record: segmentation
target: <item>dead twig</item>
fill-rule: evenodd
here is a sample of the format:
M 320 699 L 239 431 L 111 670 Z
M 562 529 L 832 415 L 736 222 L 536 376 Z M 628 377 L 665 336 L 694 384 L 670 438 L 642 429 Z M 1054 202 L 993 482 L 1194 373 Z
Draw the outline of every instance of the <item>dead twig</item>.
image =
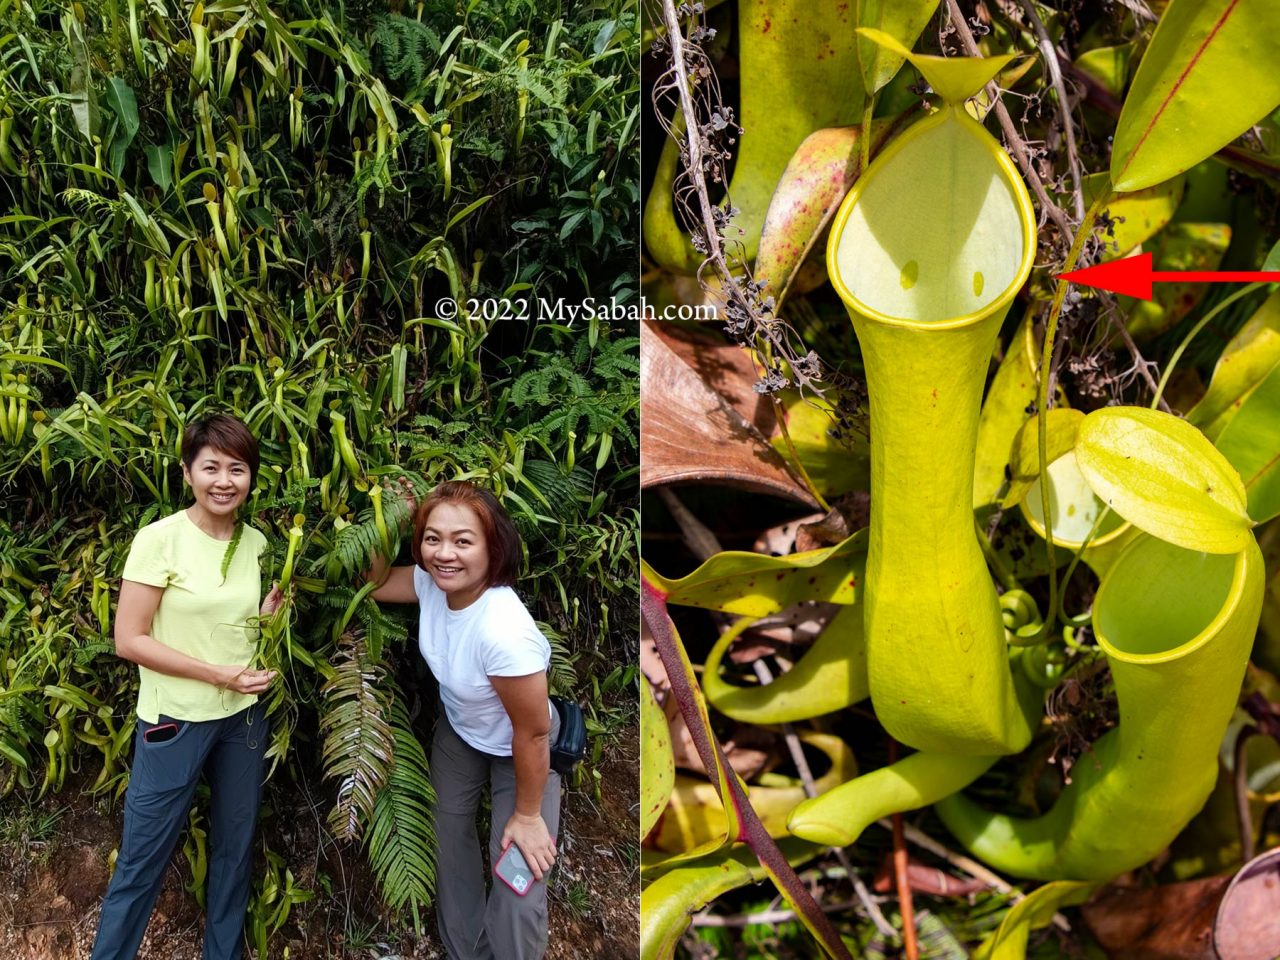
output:
M 706 29 L 695 25 L 687 39 L 680 30 L 679 16 L 672 0 L 662 0 L 670 67 L 654 86 L 654 103 L 673 96 L 677 107 L 671 120 L 661 108 L 655 111 L 667 134 L 680 145 L 682 168 L 673 185 L 677 205 L 700 225 L 692 231 L 691 244 L 705 257 L 698 270 L 698 282 L 714 302 L 724 301 L 720 311 L 727 331 L 738 343 L 753 348 L 765 372 L 756 389 L 766 394 L 794 385 L 819 397 L 824 394 L 822 363 L 813 351 L 805 351 L 803 341 L 785 321 L 773 315 L 775 300 L 763 294 L 765 284 L 751 279 L 749 267 L 742 257 L 727 252 L 724 232 L 731 222 L 733 210 L 727 194 L 723 206 L 712 204 L 707 186 L 708 175 L 714 182 L 725 182 L 730 146 L 742 132 L 722 100 L 713 68 L 696 40 L 706 35 Z M 703 275 L 708 269 L 714 274 L 714 282 Z
M 1075 228 L 1063 210 L 1048 195 L 1031 161 L 1026 143 L 1018 133 L 1008 112 L 999 98 L 999 89 L 993 80 L 986 88 L 991 98 L 1009 150 L 1021 169 L 1040 205 L 1042 213 L 1054 222 L 1059 231 L 1059 247 L 1064 253 L 1074 238 Z M 1114 303 L 1110 295 L 1100 294 L 1103 298 L 1109 323 L 1129 351 L 1134 368 L 1147 384 L 1154 396 L 1157 389 L 1156 381 L 1150 370 L 1151 364 L 1144 358 L 1129 332 L 1112 308 Z M 982 55 L 957 0 L 947 0 L 950 21 L 966 54 L 973 57 Z M 1061 76 L 1062 66 L 1051 42 L 1046 50 L 1042 47 L 1047 66 L 1052 75 Z M 1060 91 L 1059 95 L 1063 104 L 1065 129 L 1070 131 L 1072 126 L 1070 116 L 1066 109 L 1065 93 Z M 1162 398 L 1161 405 L 1166 411 L 1170 409 Z M 1083 198 L 1077 187 L 1077 199 Z
M 903 815 L 900 811 L 893 814 L 891 818 L 891 825 L 893 840 L 893 862 L 896 890 L 902 924 L 903 943 L 906 960 L 918 960 L 919 953 L 915 927 L 914 908 L 911 887 L 908 875 L 908 857 L 905 844 Z M 898 759 L 898 743 L 890 738 L 888 758 L 890 765 Z
M 1062 122 L 1069 169 L 1072 178 L 1074 211 L 1077 223 L 1083 219 L 1085 210 L 1080 163 L 1076 146 L 1071 111 L 1055 47 L 1035 7 L 1033 0 L 1021 0 L 1022 6 L 1030 21 L 1037 38 L 1043 61 L 1058 99 Z
M 705 913 L 700 913 L 692 918 L 691 925 L 697 927 L 728 927 L 735 928 L 758 924 L 774 925 L 797 920 L 796 911 L 789 909 L 774 909 L 730 916 L 718 916 Z M 858 905 L 856 901 L 845 902 L 826 905 L 821 908 L 827 913 L 842 913 Z
M 1041 212 L 1053 221 L 1059 232 L 1061 245 L 1065 248 L 1074 232 L 1073 225 L 1065 212 L 1049 196 L 1033 164 L 1026 144 L 1017 131 L 1010 115 L 1000 99 L 1000 89 L 993 80 L 986 88 L 1010 152 L 1019 166 L 1039 203 Z M 950 23 L 955 29 L 966 55 L 976 57 L 982 55 L 957 0 L 947 0 Z
M 1013 887 L 1001 877 L 980 863 L 964 855 L 955 853 L 923 832 L 909 825 L 904 824 L 904 836 L 906 840 L 944 860 L 958 871 L 985 882 L 998 892 L 1010 896 L 1016 904 L 1027 896 Z M 1060 913 L 1056 913 L 1053 920 L 1055 926 L 1067 933 L 1071 930 L 1070 922 Z M 893 825 L 888 818 L 876 821 L 885 830 L 893 830 Z

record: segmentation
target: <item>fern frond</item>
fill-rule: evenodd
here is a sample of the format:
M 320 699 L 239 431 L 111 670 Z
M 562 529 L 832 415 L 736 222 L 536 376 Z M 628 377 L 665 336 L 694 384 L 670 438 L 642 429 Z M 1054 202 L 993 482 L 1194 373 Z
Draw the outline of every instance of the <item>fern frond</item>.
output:
M 395 698 L 391 708 L 391 725 L 395 746 L 394 764 L 385 787 L 378 794 L 367 839 L 369 862 L 387 904 L 396 911 L 409 905 L 416 927 L 420 927 L 419 913 L 431 903 L 436 879 L 435 840 L 432 812 L 436 798 L 428 776 L 427 759 L 423 748 L 413 731 L 402 698 Z
M 427 61 L 439 53 L 441 45 L 438 35 L 428 26 L 414 19 L 397 14 L 389 14 L 375 19 L 371 47 L 377 51 L 388 77 L 396 81 L 406 81 L 406 86 L 412 87 L 422 82 L 429 70 Z
M 118 202 L 86 189 L 70 187 L 62 191 L 60 197 L 74 208 L 79 207 L 85 212 L 113 212 L 119 206 Z
M 369 569 L 374 551 L 381 552 L 381 536 L 373 519 L 372 511 L 368 511 L 367 518 L 346 527 L 338 533 L 333 550 L 327 560 L 336 561 L 344 573 L 349 576 Z M 389 531 L 399 530 L 397 525 L 388 524 Z M 392 532 L 393 547 L 397 546 L 394 532 Z
M 320 730 L 324 738 L 322 761 L 325 778 L 339 779 L 336 802 L 328 818 L 330 830 L 340 839 L 357 840 L 372 815 L 377 794 L 386 783 L 393 752 L 393 738 L 387 719 L 387 699 L 384 667 L 368 656 L 365 640 L 359 632 L 352 630 L 341 637 L 333 666 L 336 673 L 321 690 L 323 703 Z
M 537 625 L 539 629 L 547 638 L 551 648 L 551 656 L 548 679 L 548 689 L 551 694 L 571 695 L 577 684 L 575 656 L 571 653 L 567 639 L 548 624 L 539 621 Z
M 551 503 L 570 503 L 590 500 L 594 493 L 594 481 L 591 473 L 579 466 L 567 474 L 556 464 L 546 461 L 537 460 L 525 462 L 523 472 L 526 480 Z

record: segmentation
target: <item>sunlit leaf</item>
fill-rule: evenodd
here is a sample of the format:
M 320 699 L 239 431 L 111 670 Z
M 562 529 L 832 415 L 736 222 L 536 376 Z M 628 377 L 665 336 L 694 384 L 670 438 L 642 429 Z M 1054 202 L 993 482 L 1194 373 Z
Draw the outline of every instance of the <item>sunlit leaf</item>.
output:
M 1217 447 L 1239 472 L 1247 492 L 1248 514 L 1256 523 L 1265 522 L 1280 513 L 1280 366 L 1271 372 L 1246 398 L 1229 424 L 1218 438 Z
M 1010 341 L 983 403 L 979 422 L 975 461 L 973 505 L 977 508 L 995 502 L 1005 481 L 1005 471 L 1011 460 L 1013 440 L 1028 417 L 1027 407 L 1035 401 L 1038 388 L 1037 374 L 1039 355 L 1030 318 L 1023 319 Z
M 1097 887 L 1096 883 L 1076 881 L 1054 881 L 1038 888 L 1011 908 L 994 935 L 981 946 L 975 954 L 975 960 L 1025 960 L 1028 940 L 1031 931 L 1048 925 L 1058 910 L 1083 903 Z
M 647 680 L 641 680 L 642 691 L 640 699 L 641 739 L 641 836 L 647 835 L 666 807 L 674 782 L 675 775 L 670 730 L 666 716 L 656 701 L 652 688 Z
M 1280 104 L 1280 73 L 1271 67 L 1280 57 L 1280 7 L 1269 0 L 1173 0 L 1165 10 L 1140 63 L 1116 127 L 1110 172 L 1114 189 L 1127 192 L 1153 185 L 1182 172 L 1226 145 Z
M 720 676 L 720 665 L 735 634 L 725 633 L 708 654 L 701 681 L 708 701 L 720 711 L 734 718 L 756 723 L 778 723 L 810 718 L 845 708 L 868 697 L 865 644 L 858 584 L 864 579 L 866 531 L 859 531 L 839 546 L 778 557 L 752 553 L 725 552 L 712 557 L 691 574 L 677 581 L 657 579 L 672 603 L 702 607 L 759 619 L 800 603 L 825 602 L 849 605 L 832 618 L 814 643 L 793 667 L 767 685 L 737 686 Z
M 725 238 L 742 243 L 745 260 L 755 259 L 760 232 L 775 187 L 794 152 L 812 131 L 860 121 L 864 94 L 858 77 L 853 0 L 777 0 L 768 4 L 742 3 L 738 7 L 739 68 L 743 76 L 771 78 L 771 82 L 744 84 L 740 107 L 733 119 L 749 132 L 738 144 L 728 195 L 738 212 Z M 671 188 L 677 165 L 678 149 L 673 141 L 664 143 L 655 183 L 647 198 L 643 220 L 644 242 L 655 261 L 671 272 L 694 274 L 704 256 L 694 250 L 675 213 Z M 797 96 L 797 91 L 824 90 L 824 96 Z
M 858 174 L 861 127 L 846 126 L 816 130 L 802 142 L 782 173 L 771 199 L 762 225 L 754 278 L 767 283 L 765 292 L 781 303 L 798 270 Z
M 1116 512 L 1147 533 L 1188 549 L 1214 553 L 1234 553 L 1243 549 L 1251 536 L 1245 489 L 1236 471 L 1197 428 L 1170 414 L 1137 407 L 1107 407 L 1088 414 L 1080 425 L 1075 450 L 1078 467 L 1098 497 Z
M 1225 224 L 1173 223 L 1153 240 L 1153 268 L 1160 271 L 1217 270 L 1230 243 L 1232 229 Z M 1126 325 L 1136 339 L 1150 338 L 1169 329 L 1196 307 L 1208 291 L 1208 285 L 1201 283 L 1162 282 L 1154 285 L 1152 301 L 1135 301 L 1124 296 L 1119 300 L 1128 317 Z
M 906 49 L 913 47 L 937 6 L 939 0 L 859 0 L 858 26 L 874 29 L 897 40 Z M 902 66 L 906 56 L 882 45 L 865 36 L 858 36 L 857 51 L 864 87 L 868 95 L 876 93 L 890 81 Z
M 648 840 L 656 849 L 674 853 L 696 848 L 713 840 L 720 834 L 726 816 L 714 786 L 705 780 L 682 774 L 678 774 L 666 809 L 661 816 L 657 829 Z M 808 796 L 803 782 L 770 774 L 767 778 L 770 782 L 748 784 L 748 793 L 752 807 L 771 836 L 776 838 L 786 836 L 788 815 Z M 828 770 L 814 780 L 815 790 L 821 795 L 856 776 L 857 766 L 852 751 L 838 736 L 803 731 L 799 736 L 802 742 L 820 751 L 827 758 Z
M 1101 260 L 1106 261 L 1125 256 L 1137 246 L 1164 229 L 1178 208 L 1183 196 L 1186 181 L 1184 176 L 1180 175 L 1153 186 L 1134 192 L 1113 194 L 1103 209 L 1111 225 L 1105 233 L 1106 246 Z M 1082 185 L 1086 204 L 1093 204 L 1099 190 L 1110 188 L 1106 174 L 1096 174 L 1084 178 Z
M 1037 481 L 1041 471 L 1039 448 L 1039 416 L 1026 421 L 1015 437 L 1010 464 L 1012 478 L 1009 490 L 1002 505 L 1006 509 L 1020 502 Z M 1085 416 L 1084 412 L 1064 407 L 1055 407 L 1048 412 L 1046 419 L 1047 463 L 1052 464 L 1071 449 L 1075 443 L 1078 429 Z
M 740 846 L 674 867 L 650 883 L 641 893 L 641 960 L 670 960 L 692 914 L 722 894 L 747 884 L 764 880 L 767 873 L 749 850 Z M 781 841 L 779 846 L 789 862 L 799 864 L 815 855 L 822 848 L 789 838 Z
M 1264 271 L 1275 271 L 1280 270 L 1280 241 L 1277 241 L 1270 249 L 1265 259 L 1261 269 Z
M 1266 300 L 1227 344 L 1216 364 L 1209 387 L 1204 396 L 1187 414 L 1187 420 L 1200 428 L 1212 440 L 1216 440 L 1235 416 L 1246 399 L 1280 364 L 1280 293 L 1276 293 Z
M 651 571 L 650 578 L 667 596 L 668 602 L 760 618 L 802 601 L 823 601 L 841 604 L 852 604 L 858 584 L 852 573 L 854 556 L 865 551 L 865 531 L 861 531 L 839 544 L 828 548 L 782 557 L 739 551 L 726 551 L 712 556 L 693 572 L 679 579 L 669 579 Z
M 849 427 L 844 427 L 844 436 L 838 439 L 833 434 L 839 428 L 836 415 L 829 402 L 820 397 L 800 395 L 797 391 L 785 391 L 782 395 L 788 434 L 796 454 L 813 484 L 825 497 L 838 496 L 856 489 L 864 489 L 869 485 L 870 455 L 868 441 Z M 791 455 L 785 439 L 778 430 L 771 438 L 772 445 L 784 457 Z
M 1095 79 L 1112 94 L 1119 98 L 1126 84 L 1129 67 L 1133 52 L 1133 43 L 1128 43 L 1116 46 L 1094 48 L 1076 57 L 1075 66 Z

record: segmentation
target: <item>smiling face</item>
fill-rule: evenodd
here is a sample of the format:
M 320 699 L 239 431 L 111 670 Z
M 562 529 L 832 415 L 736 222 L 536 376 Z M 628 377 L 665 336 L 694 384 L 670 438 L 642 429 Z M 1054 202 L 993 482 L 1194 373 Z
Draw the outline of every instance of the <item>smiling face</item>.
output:
M 232 518 L 236 510 L 246 499 L 251 485 L 251 470 L 248 464 L 233 455 L 206 445 L 198 451 L 190 466 L 183 465 L 183 477 L 192 488 L 197 507 L 215 521 Z
M 423 565 L 441 591 L 445 592 L 449 609 L 463 609 L 478 599 L 487 587 L 489 572 L 489 554 L 480 518 L 472 507 L 454 502 L 442 502 L 433 508 L 427 518 L 420 546 L 420 553 Z

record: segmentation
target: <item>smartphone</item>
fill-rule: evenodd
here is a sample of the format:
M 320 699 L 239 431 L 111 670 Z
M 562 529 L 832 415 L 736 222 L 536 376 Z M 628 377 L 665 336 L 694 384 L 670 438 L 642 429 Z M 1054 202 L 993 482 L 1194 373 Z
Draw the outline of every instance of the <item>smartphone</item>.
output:
M 522 896 L 528 893 L 534 883 L 535 877 L 515 843 L 509 843 L 494 867 L 494 874 L 511 888 L 517 895 Z
M 176 723 L 168 722 L 156 725 L 147 729 L 143 732 L 143 739 L 149 743 L 156 743 L 165 742 L 174 738 L 178 732 L 178 727 Z

